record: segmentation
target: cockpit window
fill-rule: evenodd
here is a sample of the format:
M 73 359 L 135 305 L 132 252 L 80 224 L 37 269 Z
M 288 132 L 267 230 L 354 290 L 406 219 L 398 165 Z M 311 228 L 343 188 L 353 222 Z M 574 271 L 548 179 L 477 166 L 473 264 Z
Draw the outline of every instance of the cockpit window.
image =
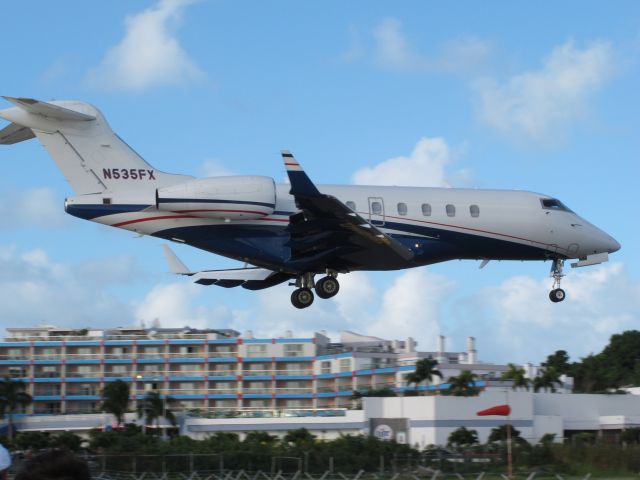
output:
M 565 205 L 561 201 L 557 199 L 548 198 L 540 199 L 543 209 L 556 210 L 560 211 L 573 212 Z

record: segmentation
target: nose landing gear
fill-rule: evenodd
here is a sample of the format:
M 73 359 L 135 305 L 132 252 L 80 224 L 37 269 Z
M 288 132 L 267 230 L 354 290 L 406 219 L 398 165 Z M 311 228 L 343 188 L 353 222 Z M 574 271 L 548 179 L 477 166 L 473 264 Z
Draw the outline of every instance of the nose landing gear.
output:
M 293 285 L 297 287 L 292 293 L 291 297 L 291 301 L 294 307 L 301 309 L 309 307 L 314 302 L 314 295 L 311 289 L 315 289 L 317 296 L 323 299 L 327 299 L 335 296 L 338 292 L 340 287 L 337 278 L 337 273 L 328 271 L 328 275 L 324 277 L 317 282 L 313 282 L 315 274 L 311 273 L 307 273 L 300 276 Z
M 554 259 L 552 264 L 550 276 L 554 279 L 553 287 L 549 294 L 549 298 L 553 303 L 557 303 L 563 301 L 566 296 L 565 292 L 560 286 L 562 277 L 564 276 L 563 272 L 564 260 L 556 258 Z

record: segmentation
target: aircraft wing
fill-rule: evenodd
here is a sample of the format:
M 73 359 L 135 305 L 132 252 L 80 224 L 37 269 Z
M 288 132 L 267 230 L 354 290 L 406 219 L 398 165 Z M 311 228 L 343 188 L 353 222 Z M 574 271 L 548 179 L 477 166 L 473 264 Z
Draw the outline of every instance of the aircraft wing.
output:
M 291 185 L 290 193 L 294 196 L 296 204 L 301 211 L 291 216 L 289 225 L 291 257 L 285 264 L 289 269 L 306 270 L 312 271 L 315 266 L 327 265 L 338 270 L 364 267 L 373 259 L 379 262 L 381 257 L 386 257 L 391 264 L 406 263 L 414 257 L 413 252 L 396 240 L 384 233 L 333 196 L 321 193 L 309 178 L 290 152 L 283 150 L 282 155 Z
M 193 277 L 194 282 L 203 285 L 214 285 L 229 288 L 240 286 L 246 289 L 253 290 L 258 290 L 271 287 L 293 278 L 292 275 L 256 267 L 235 269 L 217 270 L 208 270 L 196 272 L 191 272 L 167 245 L 162 245 L 171 273 Z

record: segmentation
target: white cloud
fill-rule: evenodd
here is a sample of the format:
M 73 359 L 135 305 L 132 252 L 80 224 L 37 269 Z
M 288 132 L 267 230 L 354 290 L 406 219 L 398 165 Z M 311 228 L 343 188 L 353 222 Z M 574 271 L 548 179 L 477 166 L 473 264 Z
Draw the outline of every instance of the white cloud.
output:
M 47 228 L 58 228 L 67 225 L 67 218 L 63 206 L 62 200 L 58 199 L 56 193 L 53 189 L 44 187 L 20 191 L 4 192 L 0 198 L 0 218 L 2 218 L 0 229 L 5 229 L 25 226 Z
M 87 78 L 89 84 L 100 88 L 118 90 L 140 90 L 157 85 L 181 85 L 202 78 L 204 75 L 180 45 L 171 27 L 179 22 L 182 11 L 193 0 L 161 0 L 153 7 L 126 18 L 126 33 L 121 42 L 107 52 L 101 64 L 88 73 Z
M 441 308 L 446 295 L 454 289 L 454 283 L 445 277 L 431 272 L 424 268 L 419 268 L 406 271 L 396 277 L 392 286 L 385 291 L 380 309 L 373 323 L 366 327 L 365 333 L 388 338 L 400 338 L 413 337 L 418 339 L 422 350 L 435 348 L 435 340 L 440 330 L 439 324 L 442 318 Z
M 498 285 L 487 287 L 463 302 L 465 306 L 460 311 L 461 329 L 465 334 L 477 336 L 486 353 L 494 352 L 492 360 L 499 355 L 500 359 L 523 362 L 529 361 L 538 362 L 543 361 L 547 355 L 559 349 L 567 350 L 574 360 L 593 352 L 597 353 L 606 345 L 611 335 L 627 329 L 637 329 L 640 319 L 640 284 L 631 280 L 620 263 L 577 271 L 569 271 L 562 284 L 568 296 L 564 302 L 556 304 L 550 302 L 547 295 L 552 282 L 549 278 L 537 279 L 526 276 L 513 277 Z
M 386 69 L 399 71 L 420 72 L 461 73 L 470 72 L 482 66 L 487 60 L 491 54 L 492 48 L 488 42 L 473 36 L 467 36 L 455 38 L 445 44 L 437 55 L 430 56 L 416 52 L 407 40 L 403 31 L 401 22 L 394 18 L 386 18 L 374 29 L 374 35 L 376 42 L 376 60 L 379 66 Z
M 588 110 L 588 100 L 612 75 L 614 68 L 613 52 L 610 44 L 606 42 L 596 42 L 584 49 L 576 48 L 571 40 L 563 45 L 556 47 L 544 61 L 541 69 L 522 73 L 515 75 L 502 84 L 491 78 L 482 79 L 475 82 L 475 89 L 479 97 L 479 114 L 481 119 L 489 125 L 504 134 L 535 141 L 548 142 L 556 136 L 559 129 L 564 127 L 573 121 L 584 117 Z
M 47 324 L 73 327 L 98 326 L 113 326 L 114 322 L 129 321 L 133 318 L 129 306 L 107 292 L 110 286 L 121 284 L 126 284 L 140 275 L 130 258 L 126 257 L 107 258 L 73 265 L 62 264 L 51 260 L 45 251 L 38 249 L 22 252 L 11 246 L 0 246 L 0 260 L 2 264 L 0 271 L 0 319 L 8 326 Z
M 164 327 L 176 327 L 189 326 L 193 328 L 206 328 L 208 323 L 208 312 L 206 308 L 195 306 L 195 300 L 202 292 L 202 287 L 195 284 L 182 281 L 177 281 L 172 283 L 165 283 L 156 285 L 152 289 L 137 306 L 135 314 L 136 319 L 150 325 L 157 320 Z
M 438 137 L 434 138 L 423 138 L 417 143 L 409 157 L 400 156 L 386 160 L 373 167 L 365 167 L 355 172 L 352 177 L 354 184 L 367 185 L 427 186 L 434 187 L 450 186 L 445 169 L 451 162 L 451 154 L 450 149 L 444 139 Z M 458 180 L 464 175 L 457 175 Z
M 200 177 L 206 177 L 229 176 L 236 175 L 236 173 L 229 169 L 224 165 L 222 161 L 215 159 L 209 159 L 204 161 L 200 167 Z
M 355 61 L 361 58 L 365 55 L 365 49 L 362 43 L 359 31 L 355 25 L 350 25 L 348 33 L 349 33 L 349 45 L 348 49 L 343 52 L 339 57 L 343 62 L 350 63 Z

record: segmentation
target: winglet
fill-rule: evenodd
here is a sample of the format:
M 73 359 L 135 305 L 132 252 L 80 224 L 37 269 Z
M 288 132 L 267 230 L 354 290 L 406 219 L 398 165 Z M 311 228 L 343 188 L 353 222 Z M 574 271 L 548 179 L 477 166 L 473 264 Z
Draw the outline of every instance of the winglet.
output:
M 314 184 L 307 175 L 301 166 L 290 152 L 285 150 L 281 152 L 284 163 L 291 185 L 290 194 L 297 196 L 305 196 L 309 197 L 320 196 L 321 194 Z
M 171 249 L 168 245 L 163 244 L 162 247 L 171 272 L 171 273 L 183 275 L 192 275 L 192 273 L 176 255 Z

